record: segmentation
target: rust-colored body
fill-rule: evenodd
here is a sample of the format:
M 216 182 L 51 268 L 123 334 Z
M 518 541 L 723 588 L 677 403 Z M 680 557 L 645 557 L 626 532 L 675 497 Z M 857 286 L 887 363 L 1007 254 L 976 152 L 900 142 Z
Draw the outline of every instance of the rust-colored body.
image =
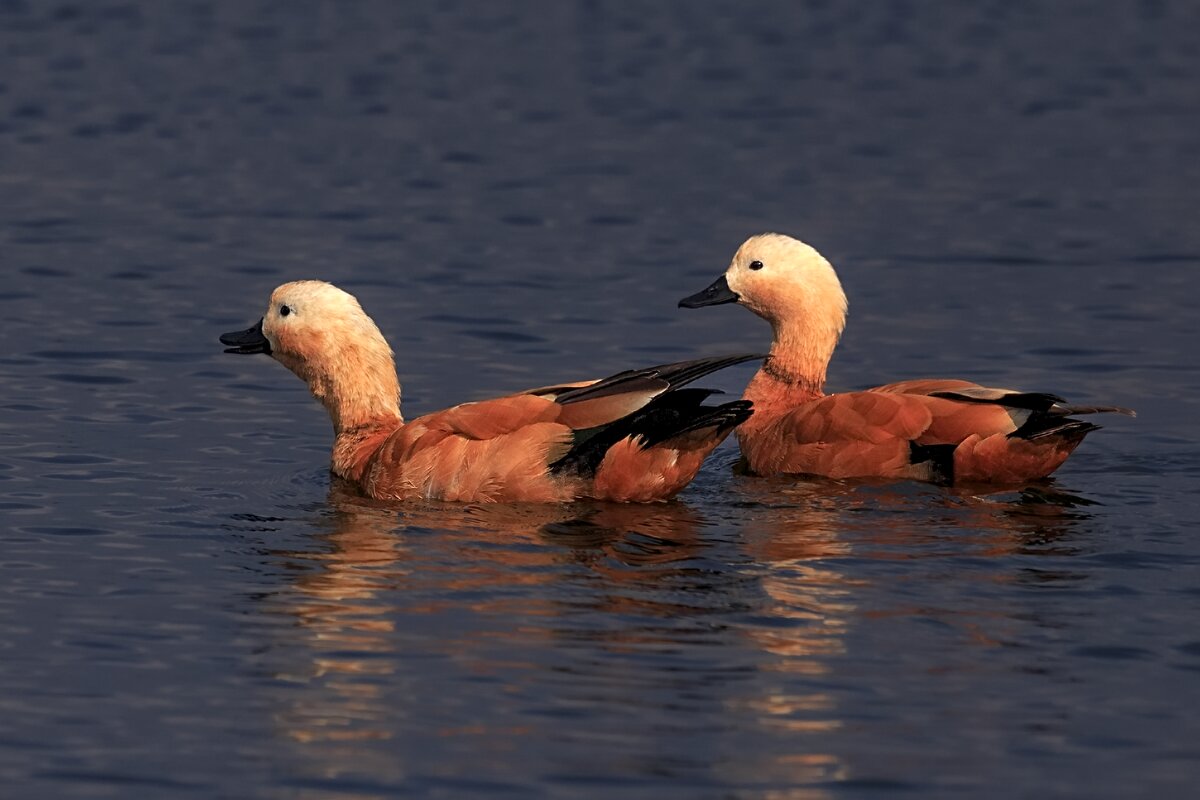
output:
M 405 422 L 399 410 L 400 389 L 390 348 L 377 328 L 352 296 L 323 281 L 298 281 L 277 287 L 259 326 L 221 337 L 234 353 L 268 353 L 302 378 L 329 412 L 336 435 L 330 469 L 372 498 L 400 500 L 427 499 L 472 502 L 563 502 L 583 497 L 624 502 L 669 500 L 690 482 L 709 453 L 750 413 L 746 401 L 703 407 L 706 390 L 680 388 L 699 377 L 751 356 L 706 359 L 626 372 L 606 379 L 555 385 L 488 400 L 462 404 Z
M 832 266 L 810 246 L 778 233 L 752 237 L 739 249 L 725 275 L 705 290 L 680 302 L 688 308 L 737 301 L 769 321 L 775 334 L 771 352 L 743 395 L 754 404 L 755 415 L 737 430 L 747 469 L 759 475 L 810 474 L 835 478 L 872 477 L 1015 484 L 1045 477 L 1057 469 L 1095 426 L 1068 415 L 1109 411 L 1130 414 L 1127 409 L 1105 406 L 1071 406 L 1053 395 L 989 388 L 961 379 L 920 379 L 894 383 L 859 392 L 825 395 L 826 370 L 845 324 L 847 301 Z

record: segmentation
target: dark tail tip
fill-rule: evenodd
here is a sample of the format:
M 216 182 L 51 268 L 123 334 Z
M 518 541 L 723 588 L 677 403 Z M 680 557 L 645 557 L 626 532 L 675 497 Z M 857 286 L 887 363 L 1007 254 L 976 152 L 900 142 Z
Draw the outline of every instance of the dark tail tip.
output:
M 753 413 L 752 402 L 747 400 L 738 400 L 712 407 L 701 407 L 697 410 L 702 412 L 674 426 L 643 432 L 641 438 L 644 447 L 651 447 L 684 434 L 713 427 L 718 435 L 723 434 L 750 418 Z
M 737 426 L 749 419 L 754 413 L 752 401 L 747 400 L 739 400 L 718 406 L 719 414 L 713 414 L 718 420 L 718 431 L 723 431 Z
M 1069 419 L 1061 419 L 1059 424 L 1037 430 L 1024 431 L 1020 430 L 1010 435 L 1033 441 L 1050 437 L 1058 437 L 1070 441 L 1078 442 L 1091 432 L 1101 429 L 1101 426 L 1088 422 Z

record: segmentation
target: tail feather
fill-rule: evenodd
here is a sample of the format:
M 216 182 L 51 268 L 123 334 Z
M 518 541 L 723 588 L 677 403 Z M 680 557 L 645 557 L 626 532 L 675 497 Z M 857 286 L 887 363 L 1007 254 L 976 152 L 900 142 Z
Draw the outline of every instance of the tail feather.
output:
M 714 406 L 705 406 L 702 401 L 718 391 L 704 388 L 682 388 L 699 378 L 726 367 L 765 357 L 757 354 L 736 354 L 688 361 L 623 372 L 589 385 L 564 391 L 555 397 L 555 402 L 566 405 L 623 394 L 640 395 L 645 398 L 644 404 L 624 416 L 593 427 L 574 430 L 568 451 L 549 465 L 550 473 L 570 473 L 594 477 L 610 448 L 626 439 L 631 439 L 642 448 L 647 448 L 705 429 L 714 429 L 714 436 L 722 435 L 751 416 L 751 403 L 741 400 Z
M 749 418 L 753 410 L 749 401 L 739 400 L 717 406 L 703 406 L 702 401 L 714 392 L 707 389 L 683 389 L 664 394 L 634 413 L 608 424 L 575 432 L 574 441 L 567 453 L 548 466 L 552 474 L 567 472 L 588 476 L 595 474 L 609 449 L 618 442 L 632 437 L 644 448 L 652 447 L 679 436 L 706 428 L 715 428 L 718 435 L 725 432 Z
M 1068 439 L 1081 439 L 1090 432 L 1100 429 L 1102 427 L 1090 422 L 1063 417 L 1044 415 L 1038 415 L 1028 421 L 1019 429 L 1008 436 L 1034 441 L 1056 436 Z
M 1076 414 L 1117 413 L 1129 416 L 1137 416 L 1132 409 L 1117 406 L 1095 405 L 1071 405 L 1063 398 L 1054 394 L 1038 392 L 1022 392 L 982 387 L 931 392 L 930 396 L 972 403 L 993 404 L 1011 408 L 1019 408 L 1060 417 Z
M 1137 416 L 1132 409 L 1118 406 L 1096 405 L 1071 405 L 1059 396 L 1047 393 L 1027 392 L 981 387 L 968 387 L 952 390 L 931 392 L 930 396 L 954 400 L 962 402 L 992 404 L 1014 409 L 1024 409 L 1030 412 L 1018 429 L 1009 434 L 1009 438 L 1017 438 L 1032 441 L 1056 437 L 1077 442 L 1090 432 L 1099 428 L 1096 424 L 1073 419 L 1071 415 L 1106 413 L 1116 413 L 1131 416 Z
M 1065 420 L 1059 425 L 1026 435 L 1024 438 L 1033 441 L 1053 436 L 1071 440 L 1080 440 L 1089 433 L 1101 429 L 1101 426 L 1088 422 L 1073 420 Z
M 1058 417 L 1079 414 L 1115 413 L 1133 417 L 1137 416 L 1135 411 L 1126 407 L 1110 406 L 1070 405 L 1062 403 L 1055 403 L 1047 412 Z
M 766 357 L 760 354 L 738 354 L 729 356 L 714 357 L 621 372 L 590 385 L 564 392 L 556 397 L 556 403 L 565 404 L 636 390 L 638 386 L 653 384 L 662 392 L 670 392 L 711 373 L 732 365 Z
M 1003 389 L 994 389 L 986 387 L 970 387 L 968 388 L 930 392 L 929 396 L 971 403 L 990 404 L 1041 411 L 1047 411 L 1056 404 L 1066 401 L 1062 398 L 1053 394 L 1037 392 L 1021 392 Z
M 691 432 L 711 428 L 719 435 L 749 419 L 753 412 L 751 401 L 739 400 L 712 407 L 699 407 L 706 412 L 684 422 L 673 430 L 667 426 L 641 434 L 642 446 L 648 448 Z

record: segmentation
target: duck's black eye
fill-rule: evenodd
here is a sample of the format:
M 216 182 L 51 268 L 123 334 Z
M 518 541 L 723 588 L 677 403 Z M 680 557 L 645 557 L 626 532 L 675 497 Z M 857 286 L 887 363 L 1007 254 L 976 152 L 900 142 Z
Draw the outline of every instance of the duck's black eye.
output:
M 285 317 L 289 315 L 292 311 L 288 305 L 281 305 L 279 309 L 279 314 Z
M 754 260 L 748 265 L 750 270 L 761 270 L 764 266 L 763 262 L 758 260 Z

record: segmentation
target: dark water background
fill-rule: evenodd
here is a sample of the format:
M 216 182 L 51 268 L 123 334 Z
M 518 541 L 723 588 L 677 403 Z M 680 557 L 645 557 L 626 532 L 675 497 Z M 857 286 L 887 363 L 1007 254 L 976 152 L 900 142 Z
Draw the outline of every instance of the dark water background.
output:
M 1200 324 L 1200 4 L 1177 2 L 796 3 L 440 2 L 0 2 L 0 719 L 0 795 L 16 798 L 389 798 L 415 796 L 734 798 L 947 797 L 1193 797 L 1200 774 L 1200 444 Z M 964 377 L 1137 407 L 1139 420 L 1113 419 L 1045 486 L 984 496 L 925 486 L 760 481 L 732 476 L 733 448 L 722 449 L 677 503 L 650 507 L 385 508 L 330 486 L 328 421 L 297 380 L 266 359 L 222 356 L 215 335 L 254 321 L 277 282 L 320 276 L 356 292 L 396 347 L 409 415 L 530 385 L 767 344 L 767 327 L 740 308 L 677 312 L 674 301 L 716 278 L 743 237 L 772 228 L 815 243 L 839 268 L 851 299 L 851 322 L 830 377 L 842 389 L 916 376 Z M 746 366 L 716 378 L 735 393 L 751 374 Z

